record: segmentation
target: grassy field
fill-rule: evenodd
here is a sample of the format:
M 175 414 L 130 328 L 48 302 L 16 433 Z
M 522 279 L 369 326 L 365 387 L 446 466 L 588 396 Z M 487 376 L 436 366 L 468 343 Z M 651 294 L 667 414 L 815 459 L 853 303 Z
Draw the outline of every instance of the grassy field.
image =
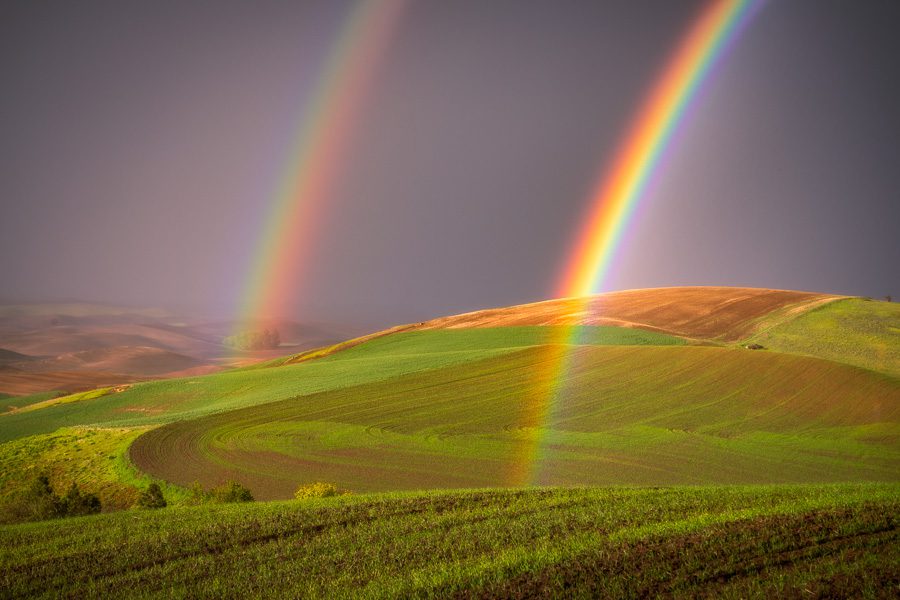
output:
M 851 298 L 822 305 L 785 323 L 764 331 L 749 340 L 776 351 L 812 355 L 900 376 L 900 303 L 879 302 L 858 298 Z
M 5 597 L 309 597 L 590 597 L 699 596 L 723 598 L 754 597 L 895 597 L 900 589 L 900 542 L 897 517 L 900 512 L 900 487 L 871 484 L 831 486 L 486 490 L 351 497 L 307 501 L 135 511 L 0 528 L 0 585 Z
M 129 508 L 137 498 L 138 490 L 135 484 L 141 479 L 126 462 L 124 456 L 130 443 L 146 429 L 132 428 L 63 428 L 53 433 L 27 437 L 8 442 L 0 447 L 0 503 L 11 500 L 28 487 L 33 479 L 39 475 L 47 475 L 56 491 L 63 492 L 73 483 L 98 495 L 107 510 Z M 0 513 L 0 520 L 7 516 Z
M 52 432 L 61 427 L 84 425 L 127 427 L 152 425 L 187 419 L 308 394 L 389 379 L 411 373 L 455 365 L 510 352 L 560 336 L 552 328 L 532 327 L 490 329 L 421 331 L 380 338 L 324 358 L 272 369 L 235 370 L 206 376 L 139 383 L 119 393 L 110 393 L 86 402 L 49 402 L 39 410 L 13 412 L 0 415 L 0 442 L 27 436 Z M 681 344 L 681 339 L 657 333 L 608 327 L 584 328 L 585 344 Z
M 326 390 L 350 388 L 361 383 L 386 380 L 418 371 L 452 367 L 534 346 L 560 336 L 554 328 L 517 327 L 475 330 L 442 330 L 403 333 L 373 340 L 324 359 L 276 368 L 241 370 L 200 377 L 137 384 L 117 393 L 112 387 L 61 397 L 51 392 L 28 397 L 5 399 L 12 412 L 0 416 L 0 459 L 0 504 L 10 499 L 39 472 L 47 473 L 57 489 L 64 489 L 73 481 L 99 496 L 107 508 L 127 507 L 139 492 L 134 485 L 142 480 L 131 472 L 124 454 L 136 435 L 148 427 L 301 396 Z M 651 332 L 608 327 L 584 327 L 580 337 L 584 344 L 682 345 L 681 339 Z
M 544 423 L 529 422 L 536 406 L 547 401 L 538 394 L 555 375 L 544 347 L 528 348 L 466 364 L 411 374 L 403 377 L 294 398 L 172 424 L 147 432 L 133 443 L 130 454 L 135 464 L 151 475 L 184 485 L 197 481 L 209 486 L 233 478 L 250 487 L 259 498 L 288 498 L 299 483 L 328 481 L 358 492 L 522 484 L 517 465 L 537 454 L 536 482 L 543 484 L 635 484 L 650 485 L 883 480 L 900 480 L 900 380 L 819 359 L 726 347 L 581 347 L 574 354 L 575 367 Z

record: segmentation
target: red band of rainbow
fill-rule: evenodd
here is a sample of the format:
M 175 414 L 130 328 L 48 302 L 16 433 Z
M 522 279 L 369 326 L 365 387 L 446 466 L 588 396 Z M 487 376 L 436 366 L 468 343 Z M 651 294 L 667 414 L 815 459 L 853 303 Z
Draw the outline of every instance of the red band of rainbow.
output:
M 295 309 L 293 305 L 303 290 L 302 282 L 318 224 L 326 207 L 329 190 L 340 166 L 341 156 L 378 63 L 400 18 L 406 0 L 358 0 L 344 21 L 323 66 L 312 97 L 299 125 L 295 143 L 288 157 L 283 177 L 268 214 L 251 267 L 239 310 L 238 331 L 258 319 L 291 315 Z
M 763 0 L 711 0 L 703 9 L 667 63 L 636 116 L 606 174 L 600 178 L 588 204 L 589 208 L 555 294 L 560 297 L 585 298 L 599 291 L 605 282 L 612 259 L 631 218 L 686 112 L 716 63 L 720 59 L 761 4 Z M 543 453 L 548 445 L 547 435 L 552 435 L 552 424 L 574 372 L 580 327 L 559 327 L 559 334 L 547 345 L 524 403 L 520 432 L 522 437 L 513 462 L 510 485 L 541 484 L 542 471 L 552 469 Z

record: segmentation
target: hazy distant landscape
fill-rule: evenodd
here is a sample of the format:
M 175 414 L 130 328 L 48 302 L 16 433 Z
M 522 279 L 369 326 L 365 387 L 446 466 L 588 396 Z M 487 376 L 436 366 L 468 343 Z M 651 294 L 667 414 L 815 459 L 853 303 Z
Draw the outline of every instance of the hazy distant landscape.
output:
M 286 320 L 261 323 L 257 328 L 277 331 L 283 338 L 277 346 L 256 350 L 243 350 L 224 343 L 237 329 L 233 322 L 189 319 L 157 309 L 138 309 L 74 303 L 67 304 L 0 305 L 0 393 L 18 396 L 44 392 L 78 392 L 106 386 L 157 378 L 205 374 L 242 361 L 257 361 L 263 358 L 335 343 L 362 331 L 359 327 L 321 324 L 304 325 Z

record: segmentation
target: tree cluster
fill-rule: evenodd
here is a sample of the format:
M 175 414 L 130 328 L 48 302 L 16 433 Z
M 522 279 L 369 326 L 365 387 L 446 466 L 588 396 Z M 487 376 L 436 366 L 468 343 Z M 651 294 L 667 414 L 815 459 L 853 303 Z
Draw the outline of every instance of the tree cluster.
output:
M 314 482 L 316 483 L 306 484 L 299 486 L 294 495 L 295 499 L 301 500 L 313 498 L 322 498 L 349 494 L 351 492 L 339 488 L 334 484 L 323 482 Z
M 160 486 L 154 482 L 149 485 L 147 489 L 141 492 L 136 503 L 136 507 L 152 509 L 163 508 L 167 506 L 167 503 L 164 497 Z
M 46 475 L 40 475 L 33 480 L 30 486 L 21 496 L 18 503 L 18 509 L 23 520 L 41 520 L 72 516 L 77 516 L 100 513 L 101 503 L 98 497 L 93 494 L 82 492 L 74 481 L 64 496 L 55 493 Z
M 272 349 L 277 348 L 281 342 L 280 335 L 277 329 L 273 328 L 267 328 L 259 331 L 248 331 L 227 337 L 223 341 L 224 345 L 239 350 L 246 351 Z
M 254 501 L 254 497 L 249 489 L 234 481 L 229 481 L 213 489 L 210 492 L 214 501 L 223 503 L 246 502 L 250 502 Z

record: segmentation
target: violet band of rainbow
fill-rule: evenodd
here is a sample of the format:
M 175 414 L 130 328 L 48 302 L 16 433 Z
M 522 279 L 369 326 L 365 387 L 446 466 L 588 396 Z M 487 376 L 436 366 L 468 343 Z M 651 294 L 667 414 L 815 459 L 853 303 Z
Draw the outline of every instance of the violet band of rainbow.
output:
M 287 158 L 279 186 L 271 202 L 251 264 L 240 302 L 236 334 L 255 320 L 292 314 L 295 302 L 304 292 L 303 278 L 309 262 L 317 228 L 327 207 L 329 190 L 341 166 L 343 151 L 380 61 L 401 18 L 407 0 L 359 0 L 354 3 L 336 35 L 299 123 L 293 146 Z
M 711 0 L 702 10 L 667 61 L 621 142 L 612 163 L 605 169 L 588 201 L 588 208 L 554 295 L 582 303 L 575 313 L 588 310 L 591 295 L 602 290 L 620 241 L 645 193 L 649 182 L 660 167 L 663 158 L 670 149 L 673 136 L 715 66 L 727 52 L 762 4 L 764 0 Z M 524 401 L 520 444 L 517 449 L 509 482 L 512 486 L 542 483 L 542 470 L 547 467 L 547 439 L 558 416 L 565 393 L 577 371 L 580 326 L 573 324 L 557 328 L 534 372 L 528 396 Z

